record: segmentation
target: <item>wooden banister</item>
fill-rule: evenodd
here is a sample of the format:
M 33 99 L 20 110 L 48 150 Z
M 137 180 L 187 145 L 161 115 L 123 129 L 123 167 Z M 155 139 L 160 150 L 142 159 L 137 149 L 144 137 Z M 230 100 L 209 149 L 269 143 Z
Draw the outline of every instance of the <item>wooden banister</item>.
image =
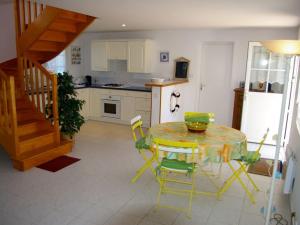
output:
M 41 115 L 46 119 L 50 121 L 51 124 L 54 129 L 56 137 L 56 141 L 59 145 L 60 141 L 59 121 L 58 112 L 57 84 L 57 76 L 54 74 L 52 74 L 41 65 L 41 64 L 27 56 L 25 56 L 22 61 L 24 62 L 24 69 L 23 73 L 26 91 L 25 92 L 32 104 L 36 110 Z
M 19 154 L 19 149 L 17 133 L 17 122 L 16 105 L 15 90 L 14 77 L 8 75 L 0 69 L 0 131 L 1 143 L 10 154 L 14 157 Z

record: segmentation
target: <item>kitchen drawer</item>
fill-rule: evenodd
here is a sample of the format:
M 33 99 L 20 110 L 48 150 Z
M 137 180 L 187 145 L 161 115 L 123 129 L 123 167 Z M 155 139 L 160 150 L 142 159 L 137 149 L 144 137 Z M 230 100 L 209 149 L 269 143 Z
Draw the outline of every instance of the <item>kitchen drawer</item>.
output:
M 142 92 L 132 91 L 128 91 L 128 95 L 132 97 L 141 98 L 151 98 L 151 93 L 147 92 Z

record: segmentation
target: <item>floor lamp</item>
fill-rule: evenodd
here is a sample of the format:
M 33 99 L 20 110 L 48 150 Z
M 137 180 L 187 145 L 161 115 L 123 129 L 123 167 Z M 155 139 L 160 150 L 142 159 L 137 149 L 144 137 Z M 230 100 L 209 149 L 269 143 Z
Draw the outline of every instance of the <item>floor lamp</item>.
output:
M 287 75 L 284 80 L 284 91 L 282 101 L 280 118 L 278 132 L 278 136 L 276 142 L 276 146 L 275 159 L 274 163 L 272 179 L 270 189 L 270 195 L 268 203 L 266 218 L 265 225 L 269 225 L 270 220 L 272 212 L 273 199 L 274 195 L 275 187 L 276 172 L 278 165 L 281 143 L 284 119 L 285 108 L 287 103 L 287 89 L 289 77 Z M 267 41 L 261 41 L 261 42 L 264 47 L 272 52 L 282 54 L 289 55 L 297 57 L 300 53 L 300 41 L 298 40 L 269 40 Z

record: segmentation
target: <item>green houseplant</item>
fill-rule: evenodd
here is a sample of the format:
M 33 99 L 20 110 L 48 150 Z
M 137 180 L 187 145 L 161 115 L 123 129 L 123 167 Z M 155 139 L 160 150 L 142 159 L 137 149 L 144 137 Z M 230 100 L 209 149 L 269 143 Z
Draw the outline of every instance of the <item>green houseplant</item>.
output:
M 80 114 L 80 110 L 81 110 L 85 101 L 77 99 L 77 94 L 74 88 L 72 76 L 67 73 L 68 72 L 57 73 L 58 95 L 58 106 L 59 120 L 60 130 L 62 134 L 72 139 L 75 134 L 79 132 L 80 128 L 85 122 L 84 117 Z

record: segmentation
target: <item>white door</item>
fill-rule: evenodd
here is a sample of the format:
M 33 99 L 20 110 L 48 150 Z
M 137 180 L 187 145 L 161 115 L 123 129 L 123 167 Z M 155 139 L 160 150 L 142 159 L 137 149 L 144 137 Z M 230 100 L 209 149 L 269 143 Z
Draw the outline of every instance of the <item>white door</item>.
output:
M 276 140 L 272 137 L 278 134 L 279 123 L 280 117 L 282 100 L 284 88 L 284 81 L 286 76 L 291 78 L 293 65 L 291 57 L 277 54 L 271 53 L 263 47 L 257 42 L 250 42 L 249 45 L 246 78 L 244 98 L 243 108 L 241 129 L 246 135 L 249 142 L 259 143 L 267 129 L 269 128 L 269 134 L 265 142 L 267 144 L 276 145 Z M 291 90 L 290 85 L 288 85 L 288 92 Z M 285 126 L 286 125 L 287 116 L 285 115 Z
M 143 41 L 129 41 L 128 44 L 128 72 L 137 72 L 135 73 L 141 72 L 145 72 L 145 42 Z
M 198 111 L 205 112 L 211 112 L 215 113 L 215 120 L 216 124 L 231 126 L 232 108 L 232 100 L 233 92 L 231 86 L 232 63 L 233 53 L 233 43 L 229 42 L 208 42 L 203 45 L 202 49 L 201 60 L 200 81 L 199 104 Z
M 104 41 L 96 40 L 91 42 L 91 69 L 94 71 L 107 71 L 108 69 L 108 61 L 107 54 L 108 52 L 107 47 L 107 43 Z

